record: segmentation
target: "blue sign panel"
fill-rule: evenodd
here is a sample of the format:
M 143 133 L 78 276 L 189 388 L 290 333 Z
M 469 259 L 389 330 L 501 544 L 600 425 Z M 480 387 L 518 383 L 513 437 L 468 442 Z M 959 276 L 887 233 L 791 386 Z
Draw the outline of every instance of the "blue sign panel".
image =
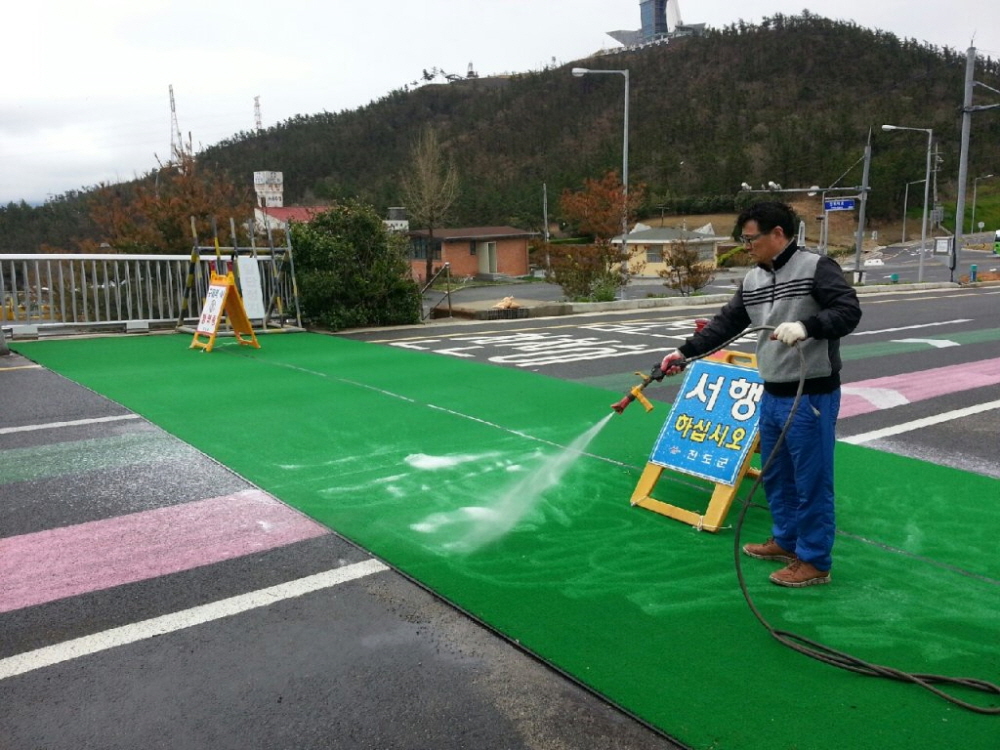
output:
M 824 211 L 835 211 L 854 210 L 856 203 L 854 198 L 844 198 L 842 199 L 830 199 L 824 201 Z
M 734 485 L 741 466 L 746 458 L 758 432 L 758 407 L 763 391 L 763 382 L 756 369 L 700 359 L 688 369 L 680 389 L 653 449 L 648 462 L 721 484 Z

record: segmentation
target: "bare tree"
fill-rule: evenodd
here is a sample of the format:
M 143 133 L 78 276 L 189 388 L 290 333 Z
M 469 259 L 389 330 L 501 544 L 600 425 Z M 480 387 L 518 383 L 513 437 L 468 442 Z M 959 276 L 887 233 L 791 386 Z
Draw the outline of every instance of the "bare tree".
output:
M 401 181 L 403 195 L 409 215 L 414 223 L 427 229 L 429 233 L 426 262 L 426 281 L 431 278 L 433 271 L 433 257 L 434 229 L 443 224 L 457 195 L 458 176 L 453 164 L 445 158 L 436 131 L 427 125 L 421 132 L 411 151 L 409 171 L 404 174 Z

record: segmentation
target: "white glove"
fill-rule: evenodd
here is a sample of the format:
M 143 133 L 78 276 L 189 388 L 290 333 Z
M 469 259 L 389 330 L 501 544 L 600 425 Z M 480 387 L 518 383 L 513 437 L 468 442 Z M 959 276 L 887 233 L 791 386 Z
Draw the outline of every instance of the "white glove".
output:
M 664 357 L 660 366 L 661 372 L 668 376 L 672 376 L 681 372 L 686 365 L 683 354 L 675 349 Z
M 792 346 L 798 342 L 807 338 L 807 333 L 804 325 L 800 322 L 784 322 L 774 329 L 771 338 L 778 340 L 787 345 Z

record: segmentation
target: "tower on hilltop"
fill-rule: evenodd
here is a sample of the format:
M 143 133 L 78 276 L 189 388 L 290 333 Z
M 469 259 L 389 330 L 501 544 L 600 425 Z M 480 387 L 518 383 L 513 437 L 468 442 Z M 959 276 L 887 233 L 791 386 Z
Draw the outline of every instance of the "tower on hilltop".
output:
M 607 33 L 617 41 L 626 46 L 635 46 L 665 41 L 675 37 L 696 35 L 703 32 L 705 24 L 685 25 L 681 19 L 679 0 L 639 0 L 641 28 L 634 31 L 612 31 Z
M 640 5 L 641 32 L 644 39 L 652 39 L 658 36 L 665 35 L 668 31 L 667 16 L 666 12 L 668 4 L 667 0 L 641 0 Z M 676 5 L 676 0 L 671 4 L 671 8 Z

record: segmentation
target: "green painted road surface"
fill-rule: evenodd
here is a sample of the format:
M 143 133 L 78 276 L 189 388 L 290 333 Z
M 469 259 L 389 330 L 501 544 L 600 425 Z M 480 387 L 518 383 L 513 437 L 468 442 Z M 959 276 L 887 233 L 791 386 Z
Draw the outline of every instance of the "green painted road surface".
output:
M 996 749 L 1000 718 L 961 710 L 917 687 L 834 669 L 780 646 L 755 620 L 740 592 L 734 570 L 734 532 L 706 533 L 628 504 L 667 411 L 634 408 L 599 425 L 621 392 L 417 352 L 317 335 L 263 336 L 259 351 L 224 342 L 211 355 L 189 349 L 189 335 L 17 343 L 16 351 L 126 406 L 361 546 L 557 668 L 660 730 L 695 748 L 789 748 Z M 910 671 L 1000 681 L 1000 557 L 995 552 L 1000 533 L 1000 481 L 856 446 L 837 445 L 838 536 L 832 585 L 792 591 L 767 583 L 775 564 L 747 559 L 743 564 L 751 596 L 771 624 L 879 664 Z M 694 482 L 666 477 L 657 486 L 657 497 L 700 512 L 709 493 Z M 766 511 L 751 509 L 742 538 L 763 539 L 770 528 Z M 982 706 L 996 706 L 1000 700 L 958 688 L 953 694 Z M 589 432 L 596 433 L 587 446 L 566 450 Z M 120 455 L 154 446 L 121 445 Z

